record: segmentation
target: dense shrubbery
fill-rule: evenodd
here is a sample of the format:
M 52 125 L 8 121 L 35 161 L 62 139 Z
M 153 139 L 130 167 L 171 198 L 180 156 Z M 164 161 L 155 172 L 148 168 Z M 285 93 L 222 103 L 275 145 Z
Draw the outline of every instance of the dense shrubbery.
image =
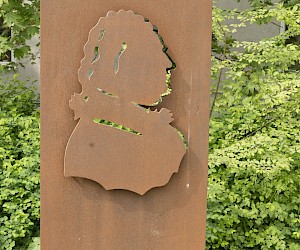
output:
M 32 237 L 39 233 L 39 207 L 40 203 L 39 190 L 39 109 L 39 99 L 34 89 L 28 86 L 29 82 L 25 83 L 19 80 L 16 77 L 11 80 L 0 80 L 0 249 L 17 249 L 26 247 Z
M 300 33 L 300 5 L 286 6 L 281 4 L 273 5 L 266 1 L 260 8 L 252 8 L 240 13 L 235 10 L 227 12 L 214 7 L 213 32 L 213 60 L 212 74 L 214 81 L 212 88 L 213 102 L 210 133 L 209 179 L 207 231 L 207 249 L 300 249 L 300 101 L 300 82 L 299 67 L 300 49 L 297 43 Z M 233 37 L 236 28 L 246 26 L 251 22 L 261 24 L 284 20 L 289 30 L 277 36 L 257 42 L 237 42 Z M 235 25 L 225 25 L 224 21 L 234 18 L 240 21 Z M 252 1 L 257 5 L 263 1 Z

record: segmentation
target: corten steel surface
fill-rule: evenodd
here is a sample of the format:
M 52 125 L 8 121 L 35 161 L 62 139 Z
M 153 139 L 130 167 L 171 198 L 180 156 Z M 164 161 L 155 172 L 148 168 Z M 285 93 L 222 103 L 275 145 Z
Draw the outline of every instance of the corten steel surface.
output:
M 169 124 L 173 121 L 171 112 L 164 108 L 158 112 L 139 105 L 154 105 L 168 89 L 166 82 L 166 69 L 172 68 L 172 62 L 163 51 L 163 45 L 154 31 L 151 23 L 145 21 L 143 17 L 132 12 L 122 10 L 118 12 L 112 11 L 100 19 L 97 25 L 91 30 L 88 41 L 84 48 L 85 56 L 81 63 L 78 76 L 82 87 L 82 93 L 73 95 L 69 107 L 75 111 L 75 119 L 80 119 L 71 136 L 67 145 L 65 156 L 65 177 L 83 177 L 95 181 L 102 185 L 106 190 L 121 189 L 129 190 L 142 195 L 153 187 L 164 186 L 178 169 L 186 149 L 178 131 Z M 116 126 L 106 126 L 102 121 L 108 121 Z M 130 130 L 118 129 L 119 126 Z
M 208 138 L 210 49 L 211 27 L 211 2 L 206 0 L 154 0 L 150 1 L 126 0 L 101 1 L 97 0 L 47 0 L 42 0 L 41 7 L 42 42 L 41 95 L 42 99 L 41 108 L 41 242 L 42 250 L 72 249 L 129 249 L 162 249 L 204 249 L 205 237 Z M 74 113 L 69 106 L 70 97 L 75 93 L 80 93 L 83 89 L 78 79 L 77 71 L 80 67 L 80 60 L 84 57 L 83 48 L 90 30 L 97 22 L 100 17 L 104 17 L 108 11 L 117 11 L 121 9 L 131 10 L 149 19 L 152 24 L 157 26 L 168 49 L 168 53 L 178 66 L 172 73 L 172 94 L 165 97 L 158 109 L 164 108 L 172 111 L 174 119 L 172 126 L 182 132 L 190 145 L 180 165 L 178 173 L 173 175 L 165 186 L 151 189 L 142 196 L 128 190 L 106 190 L 94 181 L 78 177 L 64 177 L 64 156 L 68 141 L 78 121 L 74 120 Z M 120 57 L 119 70 L 122 70 L 121 60 L 124 53 Z M 154 76 L 149 73 L 147 81 Z

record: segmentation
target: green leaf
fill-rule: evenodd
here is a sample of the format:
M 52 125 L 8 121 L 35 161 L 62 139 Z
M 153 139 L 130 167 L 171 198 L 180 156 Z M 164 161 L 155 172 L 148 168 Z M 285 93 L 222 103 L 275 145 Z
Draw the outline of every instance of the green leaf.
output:
M 14 24 L 18 24 L 18 19 L 19 21 L 21 17 L 15 13 L 14 12 L 11 12 L 7 13 L 4 17 L 4 23 L 9 27 L 13 26 Z

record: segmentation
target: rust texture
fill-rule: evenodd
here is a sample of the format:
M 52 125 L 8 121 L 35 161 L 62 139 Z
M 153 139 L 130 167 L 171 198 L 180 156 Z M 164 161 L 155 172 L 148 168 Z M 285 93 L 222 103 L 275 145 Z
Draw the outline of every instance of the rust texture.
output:
M 95 0 L 41 0 L 41 7 L 41 250 L 129 249 L 180 250 L 205 249 L 205 232 L 209 107 L 209 83 L 211 24 L 211 2 L 207 0 L 156 0 L 148 1 L 126 0 L 103 1 Z M 127 145 L 116 145 L 114 155 L 109 145 L 119 141 L 134 141 L 148 133 L 146 128 L 155 130 L 153 120 L 158 119 L 157 131 L 147 138 L 147 143 L 137 143 L 126 153 L 131 155 L 137 147 L 141 158 L 149 158 L 140 177 L 134 177 L 134 166 L 109 178 L 107 189 L 123 188 L 128 190 L 107 190 L 94 181 L 97 177 L 92 170 L 89 176 L 84 176 L 87 172 L 71 177 L 64 177 L 64 160 L 67 146 L 79 125 L 78 120 L 74 120 L 74 110 L 77 117 L 86 118 L 97 126 L 101 126 L 101 136 L 104 142 L 95 139 L 94 143 L 104 143 L 108 145 L 109 158 L 123 163 L 127 167 L 131 157 L 125 158 Z M 106 31 L 99 42 L 99 59 L 92 47 L 84 53 L 82 49 L 86 43 L 90 31 L 100 17 L 105 17 L 108 11 L 116 14 L 120 9 L 129 10 L 149 19 L 152 24 L 159 28 L 159 32 L 168 48 L 167 52 L 176 63 L 177 67 L 172 72 L 172 93 L 164 98 L 158 106 L 159 111 L 139 112 L 132 103 L 147 105 L 152 104 L 165 90 L 164 80 L 166 67 L 171 67 L 164 53 L 146 51 L 149 46 L 136 54 L 129 53 L 136 43 L 141 48 L 137 41 L 130 46 L 130 37 L 100 47 L 114 38 L 105 40 Z M 131 129 L 137 133 L 129 133 L 96 123 L 98 118 L 114 122 Z M 120 78 L 125 83 L 132 83 L 131 87 L 142 88 L 132 92 L 129 88 L 116 86 L 119 74 L 134 78 L 130 79 Z M 116 78 L 109 82 L 101 82 L 100 90 L 94 91 L 85 89 L 89 82 L 91 86 L 96 78 L 100 80 Z M 130 54 L 140 58 L 156 58 L 151 67 L 146 62 L 136 65 Z M 182 132 L 188 143 L 189 147 L 179 166 L 179 161 L 185 151 L 183 144 L 174 128 Z M 161 46 L 157 40 L 146 39 L 141 31 L 139 38 L 155 48 Z M 160 162 L 164 156 L 166 169 L 161 170 L 149 168 L 156 161 Z M 101 74 L 96 65 L 102 63 L 101 57 L 111 60 L 109 64 L 103 64 L 103 71 L 111 74 Z M 100 109 L 94 108 L 92 95 L 101 94 Z M 119 37 L 124 37 L 138 29 L 136 22 L 132 21 L 131 27 Z M 137 86 L 133 79 L 140 79 L 143 83 L 155 81 L 158 85 Z M 81 136 L 94 135 L 93 129 L 84 126 Z M 113 108 L 119 104 L 126 107 L 126 117 L 117 112 L 123 108 Z M 85 103 L 77 106 L 80 94 L 73 94 L 82 92 Z M 96 62 L 80 63 L 81 58 L 88 58 Z M 158 136 L 153 134 L 163 134 L 166 138 L 159 141 Z M 168 147 L 172 148 L 159 151 L 158 147 Z M 155 148 L 151 141 L 155 141 L 160 145 Z M 169 178 L 178 166 L 180 170 Z M 174 121 L 169 125 L 172 120 L 169 110 L 172 111 Z M 87 110 L 83 108 L 87 103 L 91 104 Z M 101 114 L 88 113 L 100 110 Z M 154 153 L 150 158 L 149 147 Z M 84 157 L 81 148 L 78 154 Z M 174 167 L 168 168 L 171 160 Z M 88 144 L 88 148 L 94 148 L 94 145 Z M 146 72 L 140 69 L 147 66 Z M 130 70 L 135 74 L 126 74 Z M 109 132 L 116 135 L 107 136 Z M 96 154 L 87 157 L 94 158 Z M 87 159 L 89 161 L 100 159 Z
M 69 107 L 75 111 L 75 119 L 80 119 L 71 136 L 67 145 L 65 156 L 65 176 L 82 177 L 99 182 L 106 190 L 119 189 L 126 189 L 142 195 L 152 188 L 165 185 L 170 179 L 173 173 L 177 172 L 185 151 L 184 143 L 179 134 L 170 124 L 173 120 L 172 115 L 169 110 L 162 108 L 159 112 L 139 105 L 154 106 L 168 90 L 166 79 L 167 69 L 172 69 L 172 62 L 163 51 L 163 45 L 154 31 L 151 23 L 145 22 L 145 18 L 130 11 L 121 10 L 117 12 L 112 11 L 108 13 L 106 17 L 100 19 L 98 23 L 89 34 L 89 39 L 84 49 L 85 56 L 81 63 L 78 75 L 82 88 L 82 93 L 73 95 Z M 108 121 L 116 126 L 108 126 L 102 121 Z

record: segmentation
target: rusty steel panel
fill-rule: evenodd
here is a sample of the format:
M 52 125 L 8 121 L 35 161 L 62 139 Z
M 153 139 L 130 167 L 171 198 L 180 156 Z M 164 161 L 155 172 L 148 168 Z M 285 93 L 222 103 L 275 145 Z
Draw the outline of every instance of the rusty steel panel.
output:
M 211 2 L 206 0 L 154 0 L 150 1 L 122 0 L 105 1 L 89 0 L 84 1 L 74 0 L 41 0 L 41 7 L 41 246 L 42 250 L 71 249 L 77 250 L 94 249 L 163 249 L 205 249 L 205 242 L 209 101 L 209 81 L 211 26 Z M 155 103 L 168 89 L 165 83 L 166 69 L 171 70 L 171 83 L 172 93 L 163 97 L 162 102 Z M 187 150 L 176 129 L 182 132 L 188 144 Z M 160 36 L 168 50 L 163 54 Z M 110 121 L 109 125 L 98 121 Z

